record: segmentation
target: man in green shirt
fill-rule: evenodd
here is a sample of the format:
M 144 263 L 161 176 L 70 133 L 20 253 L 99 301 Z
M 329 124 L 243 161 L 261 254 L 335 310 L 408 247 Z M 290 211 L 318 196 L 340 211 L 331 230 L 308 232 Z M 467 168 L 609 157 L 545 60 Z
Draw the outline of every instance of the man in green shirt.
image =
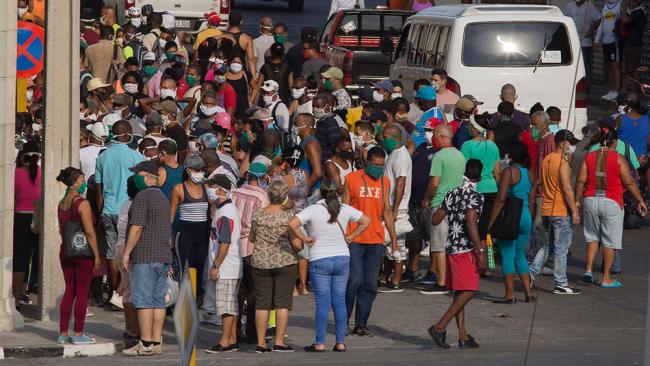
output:
M 422 203 L 422 207 L 428 207 L 434 212 L 440 207 L 446 194 L 451 190 L 462 185 L 465 168 L 465 159 L 462 153 L 452 146 L 453 133 L 449 125 L 443 124 L 435 128 L 432 139 L 432 145 L 439 151 L 433 155 L 428 186 Z M 438 272 L 438 281 L 419 293 L 429 295 L 449 293 L 446 287 L 446 257 L 445 250 L 449 228 L 446 218 L 440 224 L 431 226 L 430 241 L 431 265 L 429 272 Z

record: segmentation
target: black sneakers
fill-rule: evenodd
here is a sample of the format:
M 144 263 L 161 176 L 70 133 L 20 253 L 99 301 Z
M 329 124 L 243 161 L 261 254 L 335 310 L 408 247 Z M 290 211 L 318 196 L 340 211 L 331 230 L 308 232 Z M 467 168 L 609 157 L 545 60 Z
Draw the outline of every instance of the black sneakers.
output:
M 479 348 L 479 345 L 472 336 L 468 334 L 468 339 L 466 340 L 459 339 L 458 344 L 459 349 L 466 349 Z
M 366 327 L 355 326 L 352 333 L 358 336 L 372 337 L 375 335 Z
M 432 325 L 432 326 L 428 328 L 427 332 L 436 344 L 441 347 L 445 349 L 449 349 L 450 345 L 446 343 L 446 331 L 440 332 L 436 331 L 435 326 L 436 325 Z
M 384 293 L 400 293 L 404 291 L 400 284 L 393 284 L 392 282 L 388 282 L 384 287 L 380 287 L 377 292 Z
M 444 295 L 449 293 L 449 290 L 444 287 L 437 284 L 432 285 L 426 288 L 427 289 L 420 290 L 420 294 L 427 295 Z
M 224 347 L 222 345 L 218 344 L 212 346 L 208 349 L 205 350 L 206 353 L 214 354 L 219 353 L 225 353 L 229 352 L 238 351 L 239 349 L 239 345 L 240 344 L 237 343 Z
M 274 345 L 272 351 L 275 352 L 294 352 L 294 349 L 291 347 L 287 345 L 284 346 L 280 345 Z
M 582 293 L 580 290 L 567 285 L 568 286 L 558 286 L 556 285 L 553 291 L 554 294 L 561 295 L 578 295 Z
M 258 345 L 257 347 L 256 345 L 255 353 L 269 353 L 273 351 L 269 348 L 265 348 Z

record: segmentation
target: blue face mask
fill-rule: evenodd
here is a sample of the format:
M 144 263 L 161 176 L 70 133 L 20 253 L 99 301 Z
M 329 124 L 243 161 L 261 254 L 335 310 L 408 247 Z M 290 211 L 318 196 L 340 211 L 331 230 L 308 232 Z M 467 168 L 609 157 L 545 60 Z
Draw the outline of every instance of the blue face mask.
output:
M 555 135 L 555 134 L 561 130 L 559 124 L 558 124 L 553 123 L 549 124 L 548 128 L 551 133 Z

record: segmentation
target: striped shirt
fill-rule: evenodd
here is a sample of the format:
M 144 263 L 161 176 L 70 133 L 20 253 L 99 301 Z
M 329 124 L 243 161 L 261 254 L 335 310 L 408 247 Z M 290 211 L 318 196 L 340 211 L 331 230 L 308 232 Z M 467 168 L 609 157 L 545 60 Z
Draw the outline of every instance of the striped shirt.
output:
M 201 183 L 202 195 L 199 199 L 193 198 L 190 194 L 185 183 L 181 183 L 183 188 L 184 198 L 182 202 L 179 206 L 180 220 L 188 222 L 204 222 L 208 221 L 208 212 L 209 206 L 205 186 Z
M 269 205 L 269 200 L 266 191 L 259 187 L 246 184 L 232 192 L 232 200 L 239 212 L 241 220 L 241 235 L 240 244 L 242 257 L 246 257 L 252 255 L 253 251 L 253 243 L 249 241 L 249 237 L 251 229 L 253 214 L 265 207 Z

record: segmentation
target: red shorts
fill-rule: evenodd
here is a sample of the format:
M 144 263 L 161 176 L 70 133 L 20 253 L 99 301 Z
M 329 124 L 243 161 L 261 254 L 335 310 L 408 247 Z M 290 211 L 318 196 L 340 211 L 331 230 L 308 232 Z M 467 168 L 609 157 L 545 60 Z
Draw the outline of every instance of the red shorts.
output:
M 477 291 L 479 283 L 478 263 L 479 261 L 476 251 L 472 250 L 472 251 L 447 256 L 447 266 L 446 271 L 447 275 L 446 282 L 446 286 L 449 290 L 462 291 Z

